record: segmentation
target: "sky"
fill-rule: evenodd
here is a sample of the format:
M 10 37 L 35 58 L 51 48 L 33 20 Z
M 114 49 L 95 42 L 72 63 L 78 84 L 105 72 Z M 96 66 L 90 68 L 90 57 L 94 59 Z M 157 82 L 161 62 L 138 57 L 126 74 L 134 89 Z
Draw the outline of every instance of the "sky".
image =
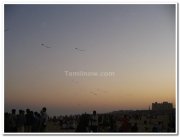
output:
M 5 5 L 4 15 L 5 27 L 5 42 L 4 46 L 5 52 L 5 111 L 10 111 L 12 108 L 21 109 L 29 108 L 38 112 L 42 107 L 46 106 L 48 115 L 80 114 L 85 112 L 89 113 L 95 110 L 99 113 L 109 112 L 114 110 L 143 109 L 148 109 L 153 102 L 161 102 L 166 101 L 171 102 L 175 106 L 176 83 L 175 64 L 175 5 L 139 5 L 134 5 Z M 95 72 L 99 74 L 98 76 L 70 76 L 64 72 Z M 109 76 L 99 76 L 103 72 L 107 73 L 111 72 L 115 75 Z

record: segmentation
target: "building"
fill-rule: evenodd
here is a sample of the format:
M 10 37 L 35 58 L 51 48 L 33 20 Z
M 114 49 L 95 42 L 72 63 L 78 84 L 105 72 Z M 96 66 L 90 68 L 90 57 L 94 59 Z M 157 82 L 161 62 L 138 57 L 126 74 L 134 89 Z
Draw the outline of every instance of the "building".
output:
M 152 103 L 152 110 L 156 110 L 154 111 L 161 110 L 169 110 L 173 109 L 173 104 L 172 103 L 164 102 L 160 103 L 154 102 L 156 103 Z

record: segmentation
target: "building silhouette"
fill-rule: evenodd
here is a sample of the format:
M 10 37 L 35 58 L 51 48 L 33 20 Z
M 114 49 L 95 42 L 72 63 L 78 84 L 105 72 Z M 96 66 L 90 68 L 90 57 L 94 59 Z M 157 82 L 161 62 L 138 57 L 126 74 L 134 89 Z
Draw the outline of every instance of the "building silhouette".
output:
M 160 103 L 154 102 L 156 103 L 152 103 L 152 110 L 156 111 L 167 110 L 172 110 L 173 108 L 173 104 L 172 103 L 164 102 Z

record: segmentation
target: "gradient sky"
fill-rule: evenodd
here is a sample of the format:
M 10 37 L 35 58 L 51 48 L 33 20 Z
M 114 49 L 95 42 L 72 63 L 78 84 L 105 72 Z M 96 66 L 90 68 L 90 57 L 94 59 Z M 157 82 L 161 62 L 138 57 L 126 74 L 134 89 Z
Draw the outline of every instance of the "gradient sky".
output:
M 47 107 L 48 114 L 52 115 L 91 112 L 95 109 L 97 113 L 106 112 L 123 109 L 146 109 L 154 102 L 168 101 L 175 105 L 175 9 L 175 5 L 5 5 L 5 88 L 5 112 L 13 108 L 28 108 L 39 111 L 43 106 Z M 67 77 L 64 71 L 108 72 L 115 72 L 115 76 L 111 77 Z M 52 48 L 46 48 L 40 45 L 42 43 Z M 79 53 L 75 48 L 86 50 Z

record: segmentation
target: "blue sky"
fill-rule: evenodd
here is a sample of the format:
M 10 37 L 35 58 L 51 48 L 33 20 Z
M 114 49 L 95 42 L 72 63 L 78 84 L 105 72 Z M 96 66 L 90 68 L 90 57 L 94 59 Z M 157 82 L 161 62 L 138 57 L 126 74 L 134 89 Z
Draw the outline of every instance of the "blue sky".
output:
M 29 107 L 33 109 L 38 109 L 44 105 L 49 108 L 50 113 L 54 114 L 61 113 L 65 114 L 70 113 L 81 113 L 85 111 L 89 112 L 94 109 L 100 112 L 105 112 L 120 109 L 145 109 L 153 102 L 158 101 L 160 102 L 165 100 L 175 104 L 175 5 L 170 5 L 165 5 L 5 5 L 5 14 L 4 18 L 5 24 L 5 53 L 5 108 L 7 111 L 13 107 L 18 108 L 24 108 Z M 93 77 L 79 78 L 66 77 L 64 71 L 95 71 L 97 72 L 106 71 L 115 72 L 115 76 L 108 78 Z M 104 90 L 108 90 L 108 94 L 97 94 L 97 96 L 92 96 L 89 92 L 97 88 Z M 74 84 L 71 82 L 75 79 L 80 84 Z M 74 48 L 85 50 L 81 53 Z M 42 43 L 52 48 L 42 47 Z M 81 106 L 76 104 L 82 104 Z

